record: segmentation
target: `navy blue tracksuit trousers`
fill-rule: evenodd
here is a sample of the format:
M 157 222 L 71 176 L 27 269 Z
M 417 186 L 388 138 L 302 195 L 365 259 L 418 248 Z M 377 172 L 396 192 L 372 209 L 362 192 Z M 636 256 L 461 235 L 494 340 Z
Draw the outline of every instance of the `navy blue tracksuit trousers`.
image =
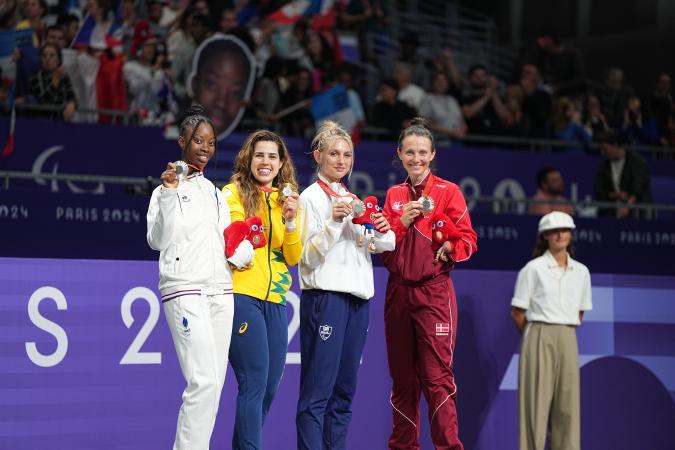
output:
M 301 370 L 300 393 L 296 418 L 298 450 L 334 450 L 345 449 L 349 424 L 352 416 L 351 405 L 356 389 L 358 371 L 367 335 L 369 319 L 369 302 L 347 293 L 318 290 L 303 290 L 301 295 L 300 316 Z
M 286 306 L 262 300 L 242 294 L 234 294 L 235 303 L 232 336 L 229 352 L 229 359 L 236 376 L 239 388 L 236 405 L 235 426 L 232 445 L 232 450 L 260 450 L 262 446 L 262 429 L 268 412 L 276 394 L 285 366 L 288 342 L 288 326 Z

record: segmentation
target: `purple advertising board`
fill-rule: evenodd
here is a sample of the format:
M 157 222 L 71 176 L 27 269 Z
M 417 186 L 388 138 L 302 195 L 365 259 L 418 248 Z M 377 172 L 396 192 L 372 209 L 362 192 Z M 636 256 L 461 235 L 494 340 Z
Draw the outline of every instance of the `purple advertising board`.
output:
M 158 266 L 155 261 L 132 261 L 0 258 L 0 449 L 166 449 L 172 445 L 184 383 L 157 292 Z M 592 274 L 594 309 L 587 313 L 578 332 L 581 372 L 582 446 L 586 448 L 636 449 L 672 449 L 675 445 L 675 281 L 675 277 Z M 517 411 L 516 388 L 519 337 L 508 314 L 517 272 L 458 269 L 452 273 L 458 300 L 458 332 L 455 359 L 460 437 L 468 450 L 517 450 Z M 392 409 L 389 402 L 391 380 L 388 375 L 383 316 L 386 269 L 375 268 L 375 295 L 372 299 L 369 334 L 362 360 L 347 447 L 356 450 L 385 448 L 392 422 Z M 299 386 L 298 285 L 296 279 L 288 296 L 289 343 L 286 370 L 263 432 L 264 449 L 295 449 L 295 412 Z M 230 448 L 237 382 L 229 369 L 212 440 L 212 448 Z M 423 403 L 420 448 L 432 449 Z

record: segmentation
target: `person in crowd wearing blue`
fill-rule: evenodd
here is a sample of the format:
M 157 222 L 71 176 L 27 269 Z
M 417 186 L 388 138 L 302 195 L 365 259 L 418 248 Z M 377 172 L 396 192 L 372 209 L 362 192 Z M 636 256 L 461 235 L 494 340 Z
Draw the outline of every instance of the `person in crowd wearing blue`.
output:
M 582 142 L 589 145 L 592 141 L 592 138 L 581 122 L 581 114 L 574 100 L 566 97 L 562 97 L 558 99 L 553 125 L 554 131 L 553 136 L 555 139 L 572 142 Z M 584 153 L 583 147 L 575 146 L 565 147 L 558 150 L 570 153 Z

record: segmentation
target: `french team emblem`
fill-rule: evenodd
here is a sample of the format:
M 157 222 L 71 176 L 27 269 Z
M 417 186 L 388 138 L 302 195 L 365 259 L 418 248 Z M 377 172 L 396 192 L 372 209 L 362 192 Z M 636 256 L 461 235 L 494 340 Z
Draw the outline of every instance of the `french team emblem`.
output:
M 320 326 L 320 336 L 324 341 L 328 339 L 330 336 L 332 332 L 332 327 L 327 325 L 323 325 L 325 326 Z
M 184 329 L 183 328 L 183 333 L 185 337 L 189 337 L 190 335 L 190 329 L 188 326 L 188 322 L 186 318 L 184 316 L 182 321 Z
M 450 327 L 448 323 L 437 323 L 436 326 L 436 334 L 439 335 L 443 336 L 447 335 L 450 331 Z

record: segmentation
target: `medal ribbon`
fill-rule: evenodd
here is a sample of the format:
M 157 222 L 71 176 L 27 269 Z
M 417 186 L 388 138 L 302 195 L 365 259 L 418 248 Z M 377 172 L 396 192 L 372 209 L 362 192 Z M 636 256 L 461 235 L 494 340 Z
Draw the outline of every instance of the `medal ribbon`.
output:
M 319 179 L 318 178 L 317 182 L 322 189 L 330 196 L 335 198 L 350 197 L 355 200 L 358 200 L 358 197 L 350 193 L 344 183 L 344 182 L 341 181 L 342 187 L 347 191 L 347 195 L 340 195 L 334 192 L 323 180 Z
M 188 164 L 186 163 L 188 167 L 190 167 L 200 172 L 203 172 L 203 168 L 200 168 L 194 165 L 190 164 Z
M 276 192 L 272 189 L 262 185 L 258 185 L 259 189 L 267 193 L 271 193 Z
M 433 185 L 434 181 L 434 176 L 430 171 L 429 176 L 429 177 L 426 184 L 422 194 L 420 198 L 428 195 Z M 410 192 L 412 189 L 414 193 L 414 187 L 410 186 L 410 187 L 408 191 L 408 202 L 412 201 L 412 200 Z

